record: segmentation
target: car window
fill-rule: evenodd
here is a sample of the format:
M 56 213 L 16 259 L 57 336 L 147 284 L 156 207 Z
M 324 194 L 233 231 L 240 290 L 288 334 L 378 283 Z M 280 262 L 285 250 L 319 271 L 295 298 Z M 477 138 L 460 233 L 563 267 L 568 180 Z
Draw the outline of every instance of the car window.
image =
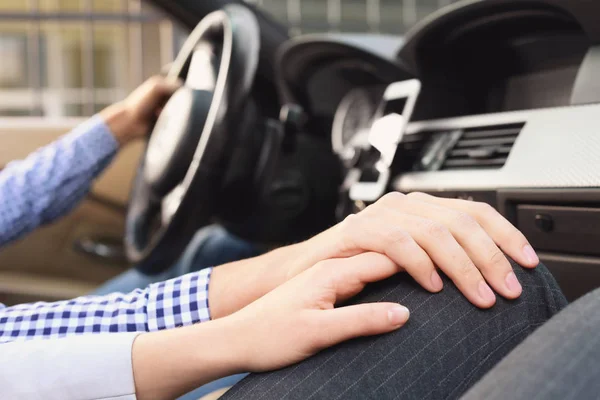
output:
M 0 0 L 0 57 L 3 65 L 0 69 L 0 117 L 15 116 L 35 116 L 56 118 L 89 116 L 110 104 L 121 99 L 146 78 L 159 72 L 161 67 L 172 60 L 186 32 L 149 4 L 139 0 Z
M 401 35 L 405 33 L 419 21 L 431 13 L 456 1 L 457 0 L 246 0 L 272 15 L 275 19 L 288 26 L 292 35 L 321 32 L 381 33 L 388 34 Z

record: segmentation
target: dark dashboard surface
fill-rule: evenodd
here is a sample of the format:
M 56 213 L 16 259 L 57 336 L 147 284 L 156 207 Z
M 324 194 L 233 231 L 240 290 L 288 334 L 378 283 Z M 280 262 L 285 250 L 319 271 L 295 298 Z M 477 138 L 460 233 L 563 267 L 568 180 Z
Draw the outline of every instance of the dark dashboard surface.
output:
M 365 35 L 328 34 L 324 35 L 312 35 L 292 39 L 281 48 L 278 57 L 280 66 L 278 79 L 280 88 L 280 96 L 284 103 L 299 103 L 311 116 L 310 131 L 328 136 L 332 128 L 334 116 L 343 98 L 353 90 L 359 88 L 370 91 L 379 86 L 385 86 L 393 82 L 407 79 L 411 77 L 397 59 L 397 54 L 403 40 L 394 37 L 381 35 Z
M 539 2 L 491 1 L 487 7 L 476 4 L 461 8 L 457 12 L 448 13 L 415 32 L 399 56 L 411 58 L 407 62 L 428 88 L 423 95 L 415 119 L 419 120 L 564 106 L 570 105 L 572 90 L 580 68 L 593 40 L 567 10 Z M 441 97 L 447 101 L 434 101 Z

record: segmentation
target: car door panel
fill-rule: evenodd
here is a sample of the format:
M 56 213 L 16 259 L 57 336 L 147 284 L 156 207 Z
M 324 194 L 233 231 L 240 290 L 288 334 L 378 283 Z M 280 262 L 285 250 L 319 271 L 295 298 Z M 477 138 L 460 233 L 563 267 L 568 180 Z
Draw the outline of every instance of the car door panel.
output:
M 113 244 L 122 241 L 127 200 L 130 188 L 143 147 L 143 143 L 135 143 L 122 150 L 113 162 L 94 184 L 91 192 L 84 201 L 69 214 L 54 223 L 40 229 L 0 250 L 0 302 L 11 303 L 40 299 L 53 300 L 85 294 L 94 287 L 121 272 L 128 267 L 123 261 L 100 257 L 83 251 L 80 245 L 82 241 L 108 241 Z M 38 148 L 51 142 L 77 125 L 82 121 L 74 120 L 55 124 L 30 120 L 9 120 L 0 122 L 0 169 L 10 161 L 23 158 Z

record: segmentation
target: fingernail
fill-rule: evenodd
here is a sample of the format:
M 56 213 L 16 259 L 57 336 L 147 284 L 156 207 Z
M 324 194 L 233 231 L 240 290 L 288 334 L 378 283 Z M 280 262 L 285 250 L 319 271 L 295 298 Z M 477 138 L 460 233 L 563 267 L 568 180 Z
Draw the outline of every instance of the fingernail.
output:
M 443 283 L 438 273 L 434 270 L 431 275 L 431 279 L 432 287 L 434 290 L 439 291 L 443 289 Z
M 540 263 L 539 258 L 536 253 L 532 246 L 528 244 L 528 245 L 524 246 L 523 251 L 523 253 L 528 263 L 532 265 L 536 265 Z
M 510 272 L 505 279 L 506 285 L 509 291 L 515 294 L 521 294 L 522 290 L 522 287 L 516 276 L 514 272 Z
M 496 299 L 494 292 L 491 289 L 483 280 L 479 284 L 479 293 L 481 298 L 487 303 L 491 303 L 495 301 Z
M 388 311 L 388 318 L 391 324 L 399 326 L 405 323 L 408 319 L 410 314 L 407 308 L 399 305 L 393 308 Z

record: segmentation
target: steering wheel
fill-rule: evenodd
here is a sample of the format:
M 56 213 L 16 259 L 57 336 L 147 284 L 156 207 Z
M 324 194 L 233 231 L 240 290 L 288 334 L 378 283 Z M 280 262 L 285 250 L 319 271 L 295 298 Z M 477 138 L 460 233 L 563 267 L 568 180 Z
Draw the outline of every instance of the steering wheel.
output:
M 148 274 L 157 274 L 169 268 L 180 255 L 198 229 L 209 224 L 216 210 L 221 190 L 239 138 L 258 64 L 260 45 L 259 26 L 253 13 L 243 6 L 233 5 L 207 15 L 190 34 L 168 73 L 168 77 L 181 80 L 185 83 L 167 102 L 151 133 L 132 187 L 126 221 L 125 246 L 127 257 L 141 271 Z

